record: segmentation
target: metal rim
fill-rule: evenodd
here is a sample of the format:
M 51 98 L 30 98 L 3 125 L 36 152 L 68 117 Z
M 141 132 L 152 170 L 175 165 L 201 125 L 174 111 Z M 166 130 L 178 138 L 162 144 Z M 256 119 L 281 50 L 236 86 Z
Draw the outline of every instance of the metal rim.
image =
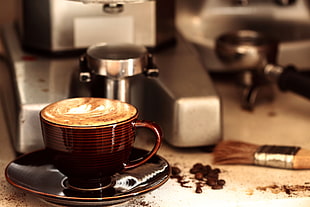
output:
M 113 44 L 99 43 L 91 46 L 87 49 L 86 56 L 88 66 L 91 71 L 96 74 L 113 78 L 121 78 L 134 75 L 139 74 L 143 72 L 147 64 L 147 50 L 144 46 L 126 43 L 124 44 Z
M 258 32 L 250 30 L 241 30 L 227 33 L 226 33 L 218 37 L 216 41 L 216 46 L 215 50 L 218 57 L 221 61 L 223 63 L 229 68 L 241 70 L 250 70 L 259 68 L 269 62 L 274 63 L 276 59 L 278 45 L 277 41 Z

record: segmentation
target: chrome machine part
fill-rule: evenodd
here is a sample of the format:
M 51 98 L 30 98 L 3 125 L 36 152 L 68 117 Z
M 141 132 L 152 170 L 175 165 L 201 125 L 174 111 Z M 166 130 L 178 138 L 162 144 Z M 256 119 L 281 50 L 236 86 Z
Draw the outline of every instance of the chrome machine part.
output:
M 55 0 L 17 0 L 20 13 L 17 19 L 22 45 L 29 51 L 42 52 L 54 54 L 59 54 L 77 52 L 99 42 L 112 43 L 130 43 L 142 45 L 151 48 L 155 48 L 165 44 L 175 39 L 174 20 L 174 0 L 169 1 L 163 0 L 149 0 L 145 1 L 139 0 L 128 0 L 90 1 L 84 0 L 85 5 L 79 1 Z
M 273 89 L 270 81 L 264 76 L 263 69 L 268 63 L 272 64 L 276 62 L 276 59 L 278 47 L 278 42 L 262 34 L 251 30 L 241 30 L 222 34 L 216 39 L 215 48 L 215 52 L 220 61 L 224 64 L 227 69 L 238 73 L 240 78 L 238 80 L 242 88 L 241 103 L 242 108 L 249 110 L 253 110 L 256 104 L 262 100 L 273 100 Z
M 285 1 L 279 0 L 280 4 L 276 4 L 274 0 L 226 0 L 198 0 L 194 2 L 186 0 L 177 0 L 177 13 L 176 17 L 177 27 L 189 42 L 194 46 L 199 57 L 202 63 L 209 72 L 234 72 L 232 68 L 227 68 L 219 59 L 215 53 L 215 43 L 217 38 L 222 34 L 240 30 L 250 30 L 259 32 L 272 37 L 279 41 L 278 64 L 283 65 L 287 65 L 293 63 L 301 70 L 309 70 L 310 64 L 308 55 L 310 52 L 310 23 L 309 19 L 310 13 L 310 4 L 308 0 Z
M 117 99 L 126 102 L 131 103 L 130 85 L 130 77 L 136 76 L 140 74 L 144 74 L 147 76 L 155 76 L 155 72 L 158 76 L 159 71 L 158 68 L 153 67 L 149 67 L 149 65 L 154 66 L 151 55 L 149 55 L 147 49 L 143 46 L 132 44 L 111 44 L 99 43 L 91 46 L 87 49 L 86 54 L 81 57 L 80 62 L 81 71 L 80 72 L 80 80 L 83 82 L 91 82 L 93 78 L 95 82 L 98 76 L 102 77 L 99 84 L 94 87 L 100 87 L 100 90 L 103 90 L 102 97 L 113 99 Z M 96 90 L 96 88 L 92 88 L 92 90 Z
M 144 114 L 147 120 L 153 120 L 162 126 L 165 136 L 166 142 L 176 147 L 197 147 L 213 145 L 219 142 L 222 137 L 222 130 L 221 125 L 222 121 L 221 100 L 214 87 L 209 75 L 205 70 L 194 53 L 193 49 L 181 35 L 178 35 L 177 45 L 153 54 L 155 63 L 160 69 L 160 74 L 158 78 L 149 79 L 145 79 L 147 83 L 145 93 Z
M 132 44 L 112 44 L 100 43 L 89 47 L 86 52 L 86 58 L 89 69 L 90 68 L 91 72 L 102 76 L 106 76 L 113 79 L 117 79 L 135 75 L 142 73 L 145 69 L 147 65 L 147 49 L 143 46 Z
M 257 90 L 255 89 L 270 83 L 270 81 L 276 81 L 279 88 L 283 91 L 290 90 L 309 99 L 310 97 L 310 79 L 300 74 L 291 66 L 284 67 L 281 69 L 277 64 L 277 56 L 278 46 L 277 42 L 258 32 L 245 30 L 235 31 L 237 32 L 222 34 L 217 40 L 215 50 L 220 60 L 229 68 L 234 68 L 234 70 L 252 74 L 257 80 L 245 88 L 245 102 L 245 106 L 249 106 L 253 105 L 253 98 L 250 96 L 256 97 Z M 274 65 L 274 67 L 270 66 Z
M 74 71 L 78 69 L 76 58 L 49 58 L 24 52 L 21 47 L 18 34 L 16 32 L 14 25 L 6 25 L 3 29 L 3 38 L 10 67 L 8 68 L 10 76 L 5 81 L 12 85 L 9 90 L 3 91 L 4 105 L 8 127 L 14 148 L 17 153 L 24 153 L 33 151 L 44 147 L 41 131 L 39 116 L 39 111 L 48 104 L 66 98 L 70 96 L 70 87 L 71 77 Z
M 278 42 L 270 38 L 269 38 L 262 34 L 254 31 L 246 30 L 239 30 L 234 32 L 226 33 L 221 35 L 217 38 L 215 47 L 215 51 L 220 60 L 224 63 L 227 69 L 238 71 L 247 70 L 255 70 L 259 68 L 263 68 L 267 63 L 275 63 L 277 54 L 278 46 Z

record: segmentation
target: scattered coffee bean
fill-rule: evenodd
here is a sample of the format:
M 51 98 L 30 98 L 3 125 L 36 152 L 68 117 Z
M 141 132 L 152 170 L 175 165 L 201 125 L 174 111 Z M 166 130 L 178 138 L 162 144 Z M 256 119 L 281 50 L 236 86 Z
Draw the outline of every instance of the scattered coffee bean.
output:
M 171 176 L 169 176 L 173 179 L 177 179 L 177 181 L 181 186 L 182 187 L 187 188 L 191 188 L 191 186 L 187 185 L 185 184 L 187 184 L 191 181 L 186 181 L 185 178 L 185 176 L 181 176 L 180 173 L 181 175 L 181 170 L 177 167 L 171 167 Z
M 171 174 L 174 176 L 178 175 L 182 172 L 181 171 L 178 167 L 172 167 L 171 170 Z
M 195 164 L 190 170 L 190 173 L 195 174 L 202 171 L 202 170 L 204 166 L 200 163 Z
M 226 181 L 222 179 L 219 179 L 219 175 L 222 171 L 218 168 L 214 168 L 214 169 L 209 165 L 204 165 L 201 163 L 197 163 L 192 166 L 192 167 L 189 172 L 194 175 L 194 179 L 198 181 L 200 181 L 196 183 L 196 187 L 195 192 L 198 193 L 202 193 L 202 188 L 205 186 L 210 186 L 212 190 L 216 190 L 223 189 L 223 187 L 226 183 Z M 172 167 L 172 173 L 171 178 L 176 178 L 182 187 L 189 188 L 191 188 L 191 184 L 190 186 L 189 184 L 190 181 L 185 181 L 185 176 L 181 176 L 181 170 L 177 167 Z
M 218 179 L 219 175 L 219 174 L 216 170 L 212 170 L 208 173 L 207 177 L 210 178 Z
M 222 179 L 221 179 L 217 181 L 217 184 L 223 186 L 225 185 L 226 181 Z
M 202 172 L 204 175 L 205 176 L 207 176 L 212 169 L 210 165 L 207 165 L 203 167 Z
M 201 169 L 205 166 L 201 163 L 197 163 L 193 165 L 193 168 L 197 169 Z
M 216 168 L 212 170 L 217 173 L 221 173 L 221 170 L 219 168 Z
M 189 185 L 185 185 L 187 184 L 191 181 L 182 181 L 180 182 L 179 182 L 181 186 L 182 187 L 187 188 L 191 188 L 191 186 Z
M 215 185 L 211 187 L 211 189 L 216 190 L 224 189 L 223 188 L 223 186 L 221 185 Z
M 217 179 L 212 178 L 208 178 L 206 184 L 209 186 L 214 186 L 218 184 L 217 181 Z
M 199 180 L 203 180 L 204 178 L 204 174 L 200 172 L 197 172 L 195 175 L 195 179 Z
M 195 192 L 200 194 L 201 193 L 203 192 L 202 189 L 203 186 L 202 183 L 198 182 L 197 184 L 196 182 L 196 188 Z

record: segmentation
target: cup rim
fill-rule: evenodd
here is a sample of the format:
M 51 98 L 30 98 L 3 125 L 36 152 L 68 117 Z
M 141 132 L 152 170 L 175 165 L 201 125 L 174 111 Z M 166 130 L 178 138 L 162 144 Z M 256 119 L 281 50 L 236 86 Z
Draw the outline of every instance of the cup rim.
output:
M 100 125 L 78 125 L 80 126 L 74 125 L 68 125 L 56 123 L 45 119 L 40 115 L 41 121 L 42 121 L 50 125 L 56 126 L 64 128 L 72 128 L 79 129 L 77 128 L 85 129 L 102 128 L 107 128 L 113 126 L 117 124 L 117 125 L 125 123 L 130 122 L 137 119 L 138 117 L 138 111 L 136 114 L 128 119 L 121 121 L 113 123 L 106 124 Z
M 120 124 L 124 123 L 129 122 L 138 118 L 138 114 L 139 114 L 137 107 L 131 104 L 124 102 L 123 103 L 130 105 L 136 110 L 136 113 L 127 119 L 125 119 L 121 121 L 117 121 L 112 123 L 104 124 L 85 125 L 74 125 L 58 123 L 44 118 L 42 114 L 45 108 L 46 108 L 50 105 L 67 99 L 63 99 L 52 103 L 51 103 L 46 106 L 41 110 L 40 111 L 39 116 L 41 121 L 43 121 L 48 124 L 56 126 L 59 126 L 63 128 L 81 128 L 85 129 L 90 128 L 103 128 L 112 126 L 116 124 Z M 109 100 L 123 102 L 121 101 L 112 99 L 104 98 L 100 98 L 101 99 L 105 99 Z M 98 98 L 100 97 L 76 97 L 79 98 Z M 75 98 L 70 98 L 73 99 Z

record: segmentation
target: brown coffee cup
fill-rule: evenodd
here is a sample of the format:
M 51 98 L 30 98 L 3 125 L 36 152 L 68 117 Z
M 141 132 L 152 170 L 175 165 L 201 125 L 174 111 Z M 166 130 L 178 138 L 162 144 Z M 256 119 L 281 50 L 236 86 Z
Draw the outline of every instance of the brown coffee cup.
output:
M 138 120 L 138 110 L 130 104 L 115 100 L 99 98 L 82 97 L 62 100 L 51 104 L 42 109 L 40 113 L 42 132 L 46 148 L 51 154 L 54 164 L 57 169 L 68 177 L 68 186 L 73 189 L 78 190 L 98 190 L 106 188 L 113 184 L 113 180 L 111 176 L 120 171 L 136 167 L 141 165 L 148 161 L 158 150 L 161 144 L 162 134 L 160 127 L 156 124 L 151 122 Z M 129 157 L 131 153 L 135 139 L 136 129 L 142 127 L 150 129 L 156 135 L 156 141 L 152 150 L 144 157 L 135 161 L 129 161 Z

